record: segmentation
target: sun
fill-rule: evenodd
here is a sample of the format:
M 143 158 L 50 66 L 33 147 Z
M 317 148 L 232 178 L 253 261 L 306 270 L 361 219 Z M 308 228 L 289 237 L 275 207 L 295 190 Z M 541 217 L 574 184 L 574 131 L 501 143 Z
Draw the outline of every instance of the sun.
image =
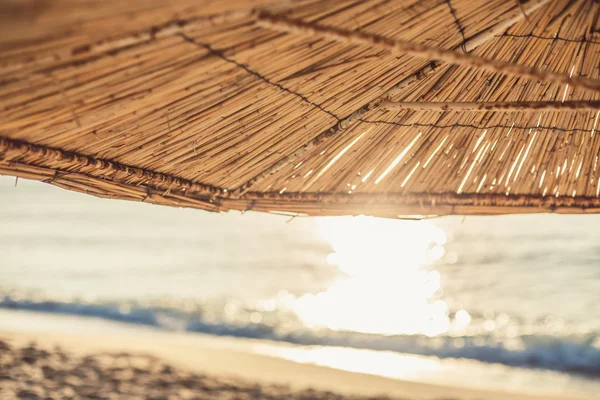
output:
M 294 309 L 306 325 L 316 328 L 323 327 L 331 329 L 392 335 L 397 334 L 423 334 L 432 336 L 448 331 L 450 322 L 446 303 L 437 296 L 441 285 L 439 272 L 427 267 L 445 254 L 446 234 L 442 229 L 426 221 L 407 221 L 360 217 L 318 218 L 318 228 L 335 251 L 326 257 L 329 263 L 338 267 L 344 274 L 326 291 L 316 294 L 306 294 L 295 300 Z

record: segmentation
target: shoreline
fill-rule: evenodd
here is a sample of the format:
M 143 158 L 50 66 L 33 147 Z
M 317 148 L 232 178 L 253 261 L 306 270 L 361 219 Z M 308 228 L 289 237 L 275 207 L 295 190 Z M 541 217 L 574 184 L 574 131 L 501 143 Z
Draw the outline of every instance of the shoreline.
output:
M 124 327 L 104 321 L 87 321 L 81 325 L 82 318 L 50 315 L 36 318 L 37 329 L 28 331 L 22 322 L 10 324 L 5 317 L 0 324 L 0 340 L 4 340 L 12 346 L 23 347 L 34 341 L 39 346 L 50 349 L 56 345 L 77 357 L 84 357 L 92 353 L 113 352 L 150 355 L 171 364 L 181 370 L 223 379 L 235 379 L 265 386 L 285 385 L 295 390 L 315 389 L 356 396 L 388 396 L 412 399 L 454 398 L 463 399 L 497 400 L 509 398 L 521 400 L 591 399 L 595 397 L 577 397 L 518 394 L 509 392 L 445 386 L 435 384 L 411 382 L 374 375 L 347 371 L 311 364 L 300 363 L 251 351 L 247 345 L 253 341 L 231 338 L 168 332 L 143 327 L 129 326 Z M 24 319 L 36 317 L 35 313 L 15 311 L 2 311 L 2 316 L 12 315 Z M 51 325 L 53 321 L 64 326 L 53 329 Z

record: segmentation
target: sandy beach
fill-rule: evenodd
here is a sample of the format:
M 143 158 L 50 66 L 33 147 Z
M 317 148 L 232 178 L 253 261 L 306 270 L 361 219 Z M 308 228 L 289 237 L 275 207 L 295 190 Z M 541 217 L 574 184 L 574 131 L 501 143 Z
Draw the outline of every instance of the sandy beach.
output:
M 353 399 L 376 398 L 419 399 L 467 399 L 498 400 L 508 398 L 522 400 L 549 399 L 584 399 L 585 397 L 536 396 L 498 391 L 486 391 L 411 382 L 365 374 L 349 372 L 321 366 L 298 363 L 283 359 L 249 352 L 246 345 L 235 338 L 213 338 L 209 336 L 171 333 L 138 327 L 120 329 L 118 324 L 91 321 L 82 325 L 80 319 L 61 316 L 38 317 L 35 313 L 3 311 L 0 329 L 0 399 L 25 398 L 35 399 L 86 398 L 133 399 L 137 398 L 192 399 Z M 26 320 L 35 321 L 35 329 L 25 329 Z
M 0 340 L 0 380 L 2 384 L 0 388 L 0 397 L 5 398 L 23 398 L 27 399 L 92 398 L 162 399 L 174 398 L 189 399 L 195 398 L 209 399 L 280 399 L 293 398 L 304 399 L 365 398 L 361 396 L 346 396 L 336 395 L 330 392 L 308 389 L 294 392 L 288 385 L 258 384 L 251 381 L 219 376 L 208 376 L 177 367 L 150 354 L 122 352 L 118 353 L 102 352 L 83 355 L 66 352 L 61 348 L 39 346 L 34 342 L 24 346 L 13 346 L 6 341 Z
M 166 399 L 372 399 L 378 398 L 405 399 L 505 399 L 507 394 L 417 384 L 346 372 L 322 367 L 299 364 L 273 358 L 235 354 L 231 352 L 195 348 L 186 354 L 177 349 L 165 349 L 165 343 L 149 343 L 118 339 L 114 337 L 100 338 L 65 335 L 42 336 L 20 333 L 2 333 L 0 341 L 0 398 L 49 399 L 71 398 Z M 509 398 L 527 400 L 549 398 L 511 394 Z

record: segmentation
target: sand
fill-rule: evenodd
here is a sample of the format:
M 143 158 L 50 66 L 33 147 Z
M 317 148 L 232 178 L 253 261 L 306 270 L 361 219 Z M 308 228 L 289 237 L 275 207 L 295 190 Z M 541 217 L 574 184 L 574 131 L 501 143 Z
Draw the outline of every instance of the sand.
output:
M 148 354 L 116 353 L 105 352 L 80 356 L 67 353 L 60 348 L 45 348 L 32 343 L 26 346 L 12 346 L 5 341 L 0 341 L 0 398 L 41 399 L 87 398 L 99 399 L 103 398 L 116 399 L 270 399 L 365 399 L 361 396 L 340 396 L 330 392 L 307 389 L 302 391 L 293 391 L 287 386 L 258 384 L 238 379 L 208 376 L 177 368 L 162 360 Z
M 259 351 L 267 341 L 165 331 L 159 329 L 107 321 L 102 319 L 14 310 L 0 310 L 0 400 L 19 398 L 43 399 L 84 398 L 132 399 L 141 398 L 188 399 L 344 399 L 389 398 L 411 400 L 425 399 L 490 400 L 510 399 L 523 400 L 589 399 L 598 397 L 537 396 L 489 390 L 479 390 L 408 381 L 296 362 Z M 457 387 L 478 379 L 473 376 L 459 377 Z M 273 343 L 267 347 L 278 349 L 286 345 Z
M 483 400 L 510 399 L 524 400 L 559 399 L 559 397 L 541 397 L 463 389 L 409 382 L 293 362 L 277 358 L 248 353 L 196 341 L 167 341 L 159 335 L 134 337 L 108 333 L 91 334 L 87 333 L 0 332 L 0 400 L 20 398 L 29 399 L 97 398 L 120 399 L 347 399 L 386 398 L 409 399 L 477 399 Z

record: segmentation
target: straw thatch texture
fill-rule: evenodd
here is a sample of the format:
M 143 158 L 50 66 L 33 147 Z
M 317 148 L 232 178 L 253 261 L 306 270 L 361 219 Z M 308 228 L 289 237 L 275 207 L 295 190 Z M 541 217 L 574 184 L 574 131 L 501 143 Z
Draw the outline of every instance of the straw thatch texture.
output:
M 139 2 L 80 0 L 7 0 L 0 5 L 0 174 L 36 179 L 69 189 L 100 196 L 219 211 L 227 209 L 294 212 L 313 215 L 366 214 L 393 217 L 400 215 L 483 214 L 538 212 L 600 212 L 600 138 L 596 131 L 600 107 L 600 3 L 590 0 L 462 0 L 274 1 L 148 0 Z

